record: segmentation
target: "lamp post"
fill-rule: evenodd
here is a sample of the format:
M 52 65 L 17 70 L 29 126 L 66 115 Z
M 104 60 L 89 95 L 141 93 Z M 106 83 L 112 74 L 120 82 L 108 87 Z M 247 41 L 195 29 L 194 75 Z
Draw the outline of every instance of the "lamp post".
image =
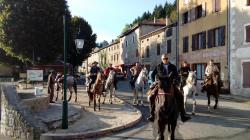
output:
M 77 54 L 76 55 L 81 52 L 78 52 L 83 49 L 84 43 L 83 34 L 80 29 L 80 25 L 79 28 L 79 30 L 76 36 L 75 43 L 77 51 Z
M 68 110 L 67 93 L 67 65 L 66 67 L 67 60 L 66 62 L 67 58 L 67 54 L 68 42 L 68 26 L 66 16 L 65 14 L 63 17 L 64 34 L 64 87 L 63 104 L 62 121 L 62 129 L 67 129 L 68 127 Z

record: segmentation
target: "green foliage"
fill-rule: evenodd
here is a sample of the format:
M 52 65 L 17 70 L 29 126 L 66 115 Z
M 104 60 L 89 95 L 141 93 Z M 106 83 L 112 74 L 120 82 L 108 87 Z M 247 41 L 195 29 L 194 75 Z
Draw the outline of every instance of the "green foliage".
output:
M 50 63 L 56 59 L 63 51 L 63 25 L 62 18 L 65 13 L 70 16 L 70 13 L 68 9 L 67 4 L 65 0 L 0 0 L 0 48 L 6 55 L 4 56 L 0 55 L 0 61 L 3 61 L 4 57 L 13 57 L 9 59 L 21 61 L 24 63 L 30 63 L 34 64 L 38 56 L 40 59 L 39 63 L 44 64 Z
M 164 6 L 160 5 L 156 5 L 152 13 L 152 14 L 148 11 L 143 13 L 142 16 L 137 17 L 131 24 L 126 24 L 122 31 L 122 33 L 124 33 L 128 31 L 130 29 L 137 24 L 138 24 L 145 20 L 153 20 L 155 17 L 156 19 L 170 17 L 170 21 L 173 22 L 177 19 L 176 4 L 176 0 L 173 4 L 169 3 L 166 0 L 166 4 L 165 2 Z
M 80 65 L 81 65 L 83 60 L 87 58 L 93 49 L 96 45 L 96 34 L 93 34 L 92 28 L 91 27 L 88 22 L 84 19 L 80 17 L 74 16 L 71 20 L 71 31 L 70 29 L 72 36 L 71 45 L 71 49 L 70 49 L 67 51 L 71 53 L 69 54 L 70 58 L 69 62 L 75 66 Z M 79 53 L 76 51 L 76 47 L 74 43 L 74 40 L 77 36 L 78 31 L 79 33 L 79 28 L 82 33 L 84 41 L 84 46 L 83 48 Z

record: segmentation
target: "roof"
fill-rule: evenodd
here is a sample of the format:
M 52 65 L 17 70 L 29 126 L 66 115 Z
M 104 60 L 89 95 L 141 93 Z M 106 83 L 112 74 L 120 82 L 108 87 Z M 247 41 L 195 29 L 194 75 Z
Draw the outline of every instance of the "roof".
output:
M 120 42 L 118 38 L 117 40 L 116 40 L 110 44 L 106 46 L 99 49 L 99 51 L 109 47 Z
M 138 24 L 137 24 L 132 28 L 126 32 L 122 34 L 119 36 L 120 38 L 124 36 L 129 34 L 135 30 L 139 27 L 143 25 L 159 26 L 165 26 L 166 24 L 166 19 L 164 18 L 160 18 L 162 19 L 156 19 L 155 21 L 153 20 L 146 20 Z
M 173 23 L 168 25 L 157 29 L 144 35 L 138 38 L 142 39 L 147 37 L 159 31 L 164 30 L 171 27 L 176 27 L 177 26 L 177 22 L 175 22 Z

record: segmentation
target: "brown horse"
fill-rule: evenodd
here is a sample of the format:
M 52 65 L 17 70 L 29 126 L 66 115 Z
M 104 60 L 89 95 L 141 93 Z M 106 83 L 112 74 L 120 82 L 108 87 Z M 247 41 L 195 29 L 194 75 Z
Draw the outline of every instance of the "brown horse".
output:
M 92 85 L 90 90 L 88 90 L 89 100 L 89 107 L 92 100 L 93 102 L 94 100 L 94 111 L 96 111 L 96 100 L 98 100 L 98 106 L 100 111 L 100 99 L 102 95 L 103 97 L 103 91 L 102 93 L 103 89 L 105 77 L 104 74 L 103 75 L 100 71 L 99 73 L 98 71 L 97 78 L 94 84 Z
M 168 85 L 166 92 L 164 92 L 161 82 L 159 80 L 159 84 L 158 93 L 155 99 L 155 112 L 156 118 L 155 116 L 158 126 L 158 134 L 157 139 L 160 140 L 164 140 L 164 133 L 166 125 L 167 125 L 169 135 L 167 136 L 172 140 L 176 139 L 175 138 L 175 131 L 177 123 L 178 115 L 179 117 L 179 112 L 176 99 L 174 96 L 174 85 L 172 84 Z
M 219 74 L 215 74 L 211 76 L 206 76 L 204 82 L 203 86 L 202 84 L 202 88 L 201 92 L 207 91 L 205 92 L 207 92 L 208 106 L 208 110 L 210 110 L 210 96 L 213 95 L 215 99 L 215 102 L 214 109 L 217 109 L 218 104 L 219 92 L 221 87 L 221 83 L 219 79 Z M 213 81 L 216 80 L 216 82 Z

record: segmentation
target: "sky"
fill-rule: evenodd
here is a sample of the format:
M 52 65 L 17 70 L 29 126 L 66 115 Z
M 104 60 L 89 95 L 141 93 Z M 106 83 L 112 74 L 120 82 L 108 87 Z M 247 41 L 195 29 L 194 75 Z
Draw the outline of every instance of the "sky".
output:
M 68 5 L 71 12 L 72 16 L 78 16 L 82 17 L 91 25 L 93 32 L 97 34 L 97 42 L 101 42 L 105 40 L 109 42 L 113 39 L 115 39 L 121 34 L 122 30 L 126 24 L 132 23 L 133 20 L 139 16 L 140 16 L 146 11 L 150 11 L 152 14 L 153 8 L 154 10 L 155 5 L 160 5 L 160 4 L 164 5 L 166 1 L 167 1 L 171 3 L 175 0 L 66 0 L 68 1 Z

